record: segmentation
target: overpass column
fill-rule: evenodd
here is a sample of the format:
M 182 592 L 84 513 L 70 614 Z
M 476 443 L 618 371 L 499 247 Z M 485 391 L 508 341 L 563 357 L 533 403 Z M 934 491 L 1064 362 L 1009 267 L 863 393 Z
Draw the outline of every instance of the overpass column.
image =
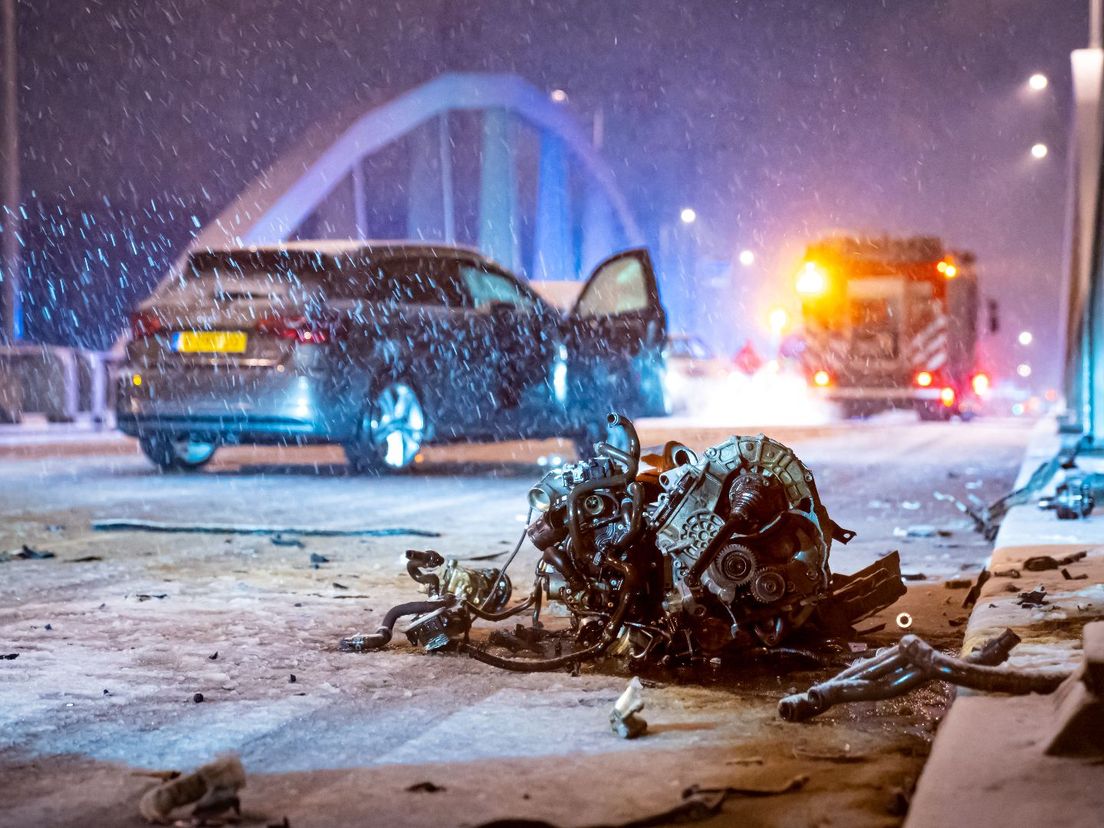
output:
M 447 125 L 441 128 L 439 121 L 435 120 L 418 127 L 411 133 L 412 149 L 408 187 L 407 236 L 413 239 L 450 240 L 451 164 L 446 164 L 446 146 L 442 146 L 442 142 L 447 141 Z
M 542 280 L 560 280 L 577 278 L 572 246 L 567 150 L 562 138 L 546 132 L 541 134 L 534 254 L 534 259 L 531 270 L 532 278 Z
M 582 244 L 580 270 L 585 278 L 598 263 L 618 250 L 618 240 L 611 206 L 606 196 L 597 185 L 592 182 L 586 189 L 582 220 Z
M 369 238 L 366 185 L 363 159 L 357 158 L 354 163 L 351 172 L 351 178 L 353 190 L 353 197 L 354 217 L 356 238 L 365 239 Z
M 483 116 L 482 159 L 480 186 L 480 210 L 479 245 L 482 251 L 506 267 L 515 270 L 521 268 L 519 229 L 517 220 L 518 208 L 515 135 L 508 112 L 504 109 L 487 109 Z

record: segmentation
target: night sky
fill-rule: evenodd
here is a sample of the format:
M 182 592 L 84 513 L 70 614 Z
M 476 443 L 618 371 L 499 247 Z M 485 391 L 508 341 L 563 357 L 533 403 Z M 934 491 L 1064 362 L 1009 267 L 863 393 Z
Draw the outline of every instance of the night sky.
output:
M 1008 342 L 1026 326 L 1054 345 L 1064 234 L 1070 51 L 1087 40 L 1087 3 L 1034 0 L 676 2 L 604 0 L 424 2 L 200 0 L 25 0 L 19 4 L 23 175 L 30 282 L 28 332 L 43 339 L 104 346 L 130 306 L 204 221 L 218 213 L 253 177 L 316 125 L 342 113 L 366 109 L 446 70 L 515 72 L 541 88 L 563 88 L 585 123 L 600 109 L 605 123 L 605 154 L 651 239 L 687 205 L 696 208 L 707 253 L 723 259 L 746 246 L 758 251 L 757 287 L 732 312 L 733 325 L 762 324 L 755 316 L 782 292 L 805 240 L 829 229 L 936 234 L 979 255 L 986 292 L 1000 295 Z M 1050 75 L 1050 88 L 1032 96 L 1025 81 L 1036 70 Z M 1028 155 L 1037 140 L 1052 150 L 1041 163 Z

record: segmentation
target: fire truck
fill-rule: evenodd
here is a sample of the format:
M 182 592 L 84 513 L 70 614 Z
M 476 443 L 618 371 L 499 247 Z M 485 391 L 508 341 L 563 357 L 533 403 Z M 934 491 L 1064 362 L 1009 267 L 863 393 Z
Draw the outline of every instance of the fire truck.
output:
M 989 377 L 976 369 L 979 303 L 974 254 L 949 250 L 938 237 L 870 238 L 831 237 L 809 245 L 795 281 L 802 306 L 802 338 L 801 361 L 811 385 L 830 400 L 839 403 L 846 417 L 863 417 L 888 408 L 912 408 L 925 420 L 943 420 L 959 414 L 965 420 L 975 413 L 988 390 Z

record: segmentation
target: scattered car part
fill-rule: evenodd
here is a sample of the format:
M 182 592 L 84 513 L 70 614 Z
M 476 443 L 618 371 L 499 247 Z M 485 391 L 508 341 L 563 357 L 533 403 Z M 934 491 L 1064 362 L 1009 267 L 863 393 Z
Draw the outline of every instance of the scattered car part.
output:
M 644 734 L 647 729 L 647 722 L 638 714 L 644 709 L 644 704 L 642 692 L 643 688 L 639 678 L 634 676 L 630 681 L 626 689 L 615 703 L 610 713 L 609 719 L 612 732 L 623 739 L 634 739 Z
M 429 600 L 405 603 L 392 608 L 374 634 L 357 634 L 341 640 L 338 647 L 345 651 L 363 651 L 381 648 L 390 641 L 395 623 L 404 616 L 413 615 L 419 616 L 405 631 L 409 640 L 431 652 L 449 645 L 453 635 L 466 633 L 471 624 L 468 607 L 473 611 L 493 613 L 505 606 L 511 596 L 512 585 L 501 570 L 478 570 L 464 567 L 454 560 L 447 560 L 435 551 L 407 550 L 407 573 L 417 582 L 425 585 L 432 596 Z M 441 572 L 437 574 L 431 571 L 439 568 Z
M 35 549 L 23 543 L 21 550 L 9 552 L 0 552 L 0 563 L 6 562 L 17 559 L 20 560 L 38 560 L 51 559 L 56 557 L 55 553 L 48 551 Z
M 897 645 L 880 650 L 871 658 L 857 663 L 827 681 L 814 685 L 807 691 L 785 697 L 779 702 L 778 711 L 781 718 L 794 722 L 805 721 L 840 703 L 882 700 L 901 696 L 932 680 L 939 680 L 983 691 L 1020 694 L 1053 692 L 1069 673 L 1015 671 L 999 667 L 1021 639 L 1008 628 L 969 655 L 965 660 L 943 655 L 915 635 L 905 635 Z
M 1104 474 L 1071 475 L 1057 486 L 1054 496 L 1039 499 L 1039 509 L 1055 511 L 1057 518 L 1061 520 L 1085 519 L 1092 513 L 1098 499 L 1104 496 Z
M 144 794 L 139 805 L 140 814 L 149 822 L 157 824 L 166 824 L 173 810 L 195 802 L 194 816 L 205 819 L 231 809 L 241 813 L 237 793 L 246 783 L 245 773 L 238 756 L 223 756 L 189 774 L 173 778 Z
M 407 636 L 431 651 L 451 647 L 492 666 L 515 671 L 558 670 L 608 654 L 628 659 L 632 665 L 677 663 L 778 648 L 794 631 L 808 625 L 831 634 L 851 631 L 853 623 L 893 603 L 904 591 L 896 552 L 851 576 L 834 575 L 828 565 L 832 541 L 848 542 L 854 535 L 832 521 L 817 492 L 813 475 L 788 447 L 763 435 L 732 437 L 698 455 L 680 443 L 670 442 L 641 469 L 640 443 L 632 422 L 613 412 L 607 418 L 608 440 L 594 445 L 594 456 L 551 470 L 529 491 L 530 521 L 509 560 L 492 575 L 464 569 L 433 552 L 409 552 L 408 574 L 427 589 L 428 600 L 394 607 L 376 633 L 343 639 L 342 648 L 356 651 L 383 647 L 399 617 L 417 614 Z M 467 635 L 475 618 L 499 622 L 532 609 L 534 629 L 540 632 L 539 616 L 544 598 L 566 606 L 573 624 L 570 633 L 533 636 L 555 650 L 542 658 L 502 658 L 470 643 Z M 530 596 L 507 609 L 510 588 L 504 574 L 526 536 L 541 553 Z

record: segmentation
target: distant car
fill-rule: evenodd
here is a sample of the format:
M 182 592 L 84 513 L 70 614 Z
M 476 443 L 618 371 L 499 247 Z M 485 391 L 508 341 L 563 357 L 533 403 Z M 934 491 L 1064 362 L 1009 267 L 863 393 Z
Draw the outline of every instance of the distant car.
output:
M 339 442 L 357 471 L 408 468 L 425 444 L 561 436 L 584 444 L 604 435 L 605 414 L 610 408 L 638 415 L 662 413 L 666 322 L 649 253 L 641 248 L 621 252 L 598 265 L 570 312 L 557 311 L 515 276 L 473 250 L 444 245 L 392 242 L 296 242 L 281 246 L 196 252 L 135 311 L 117 399 L 119 429 L 138 438 L 145 454 L 161 468 L 192 469 L 207 463 L 221 444 Z
M 730 363 L 714 354 L 701 338 L 691 335 L 671 335 L 667 344 L 667 389 L 670 409 L 675 412 L 685 411 L 690 407 L 694 397 L 711 391 L 715 384 L 727 380 L 732 372 Z

